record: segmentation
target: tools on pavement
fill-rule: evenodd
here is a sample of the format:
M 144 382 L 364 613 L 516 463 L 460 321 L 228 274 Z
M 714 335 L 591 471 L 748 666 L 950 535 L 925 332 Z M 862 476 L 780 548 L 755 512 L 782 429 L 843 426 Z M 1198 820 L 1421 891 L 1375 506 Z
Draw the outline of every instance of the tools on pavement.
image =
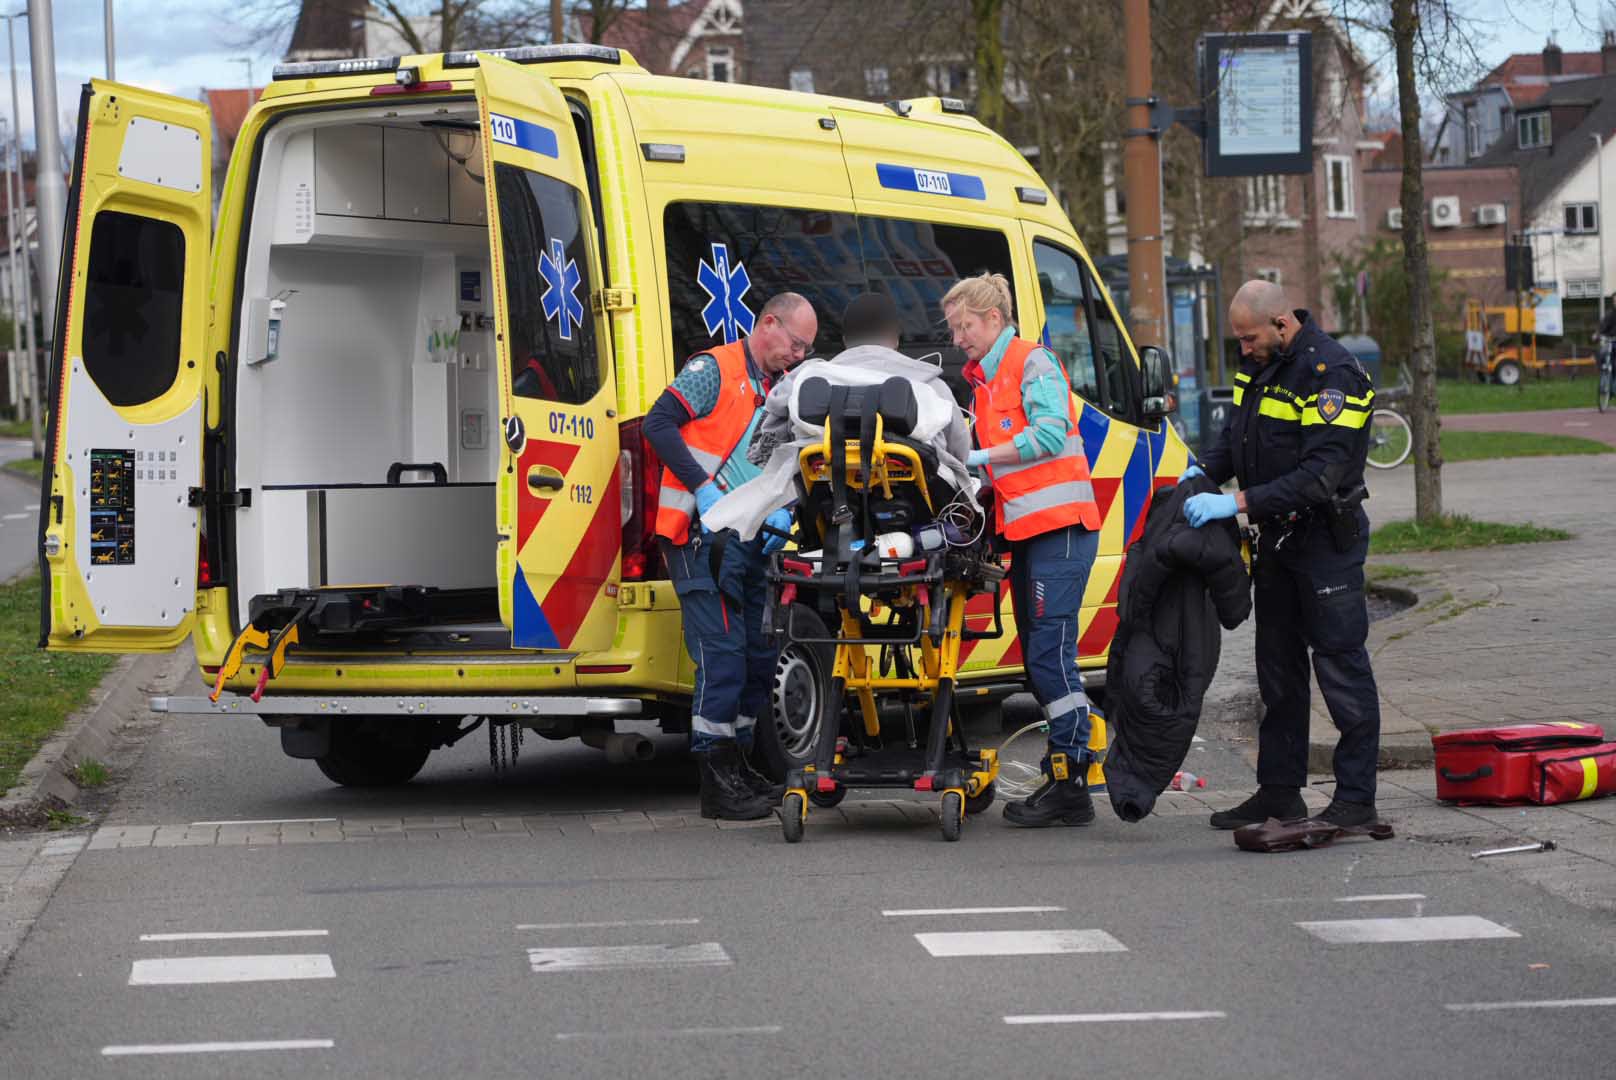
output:
M 1508 847 L 1485 850 L 1473 853 L 1469 856 L 1473 859 L 1486 858 L 1500 855 L 1537 852 L 1547 852 L 1555 850 L 1557 846 L 1551 839 L 1538 842 Z

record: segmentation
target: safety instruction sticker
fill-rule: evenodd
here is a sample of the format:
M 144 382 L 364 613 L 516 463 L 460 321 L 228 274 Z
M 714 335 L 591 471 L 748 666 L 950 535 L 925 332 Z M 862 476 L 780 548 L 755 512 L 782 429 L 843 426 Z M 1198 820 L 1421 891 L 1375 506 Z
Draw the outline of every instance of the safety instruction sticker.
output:
M 135 509 L 136 451 L 120 449 L 91 449 L 90 456 L 90 537 L 91 562 L 97 565 L 131 565 L 135 563 Z
M 490 134 L 493 141 L 552 158 L 559 158 L 559 145 L 556 133 L 550 128 L 524 120 L 490 112 L 489 120 Z
M 972 174 L 924 169 L 896 164 L 878 163 L 876 167 L 880 184 L 889 189 L 979 200 L 986 200 L 985 185 L 981 177 Z

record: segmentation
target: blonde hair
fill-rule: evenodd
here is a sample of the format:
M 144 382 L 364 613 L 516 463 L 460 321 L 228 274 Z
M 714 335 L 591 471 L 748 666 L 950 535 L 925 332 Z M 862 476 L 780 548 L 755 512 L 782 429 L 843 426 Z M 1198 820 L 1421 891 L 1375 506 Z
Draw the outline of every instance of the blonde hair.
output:
M 980 317 L 997 308 L 1007 326 L 1013 322 L 1013 304 L 1009 282 L 1003 274 L 986 272 L 979 275 L 963 278 L 951 287 L 942 300 L 941 306 L 945 312 L 956 305 L 961 306 L 968 312 Z

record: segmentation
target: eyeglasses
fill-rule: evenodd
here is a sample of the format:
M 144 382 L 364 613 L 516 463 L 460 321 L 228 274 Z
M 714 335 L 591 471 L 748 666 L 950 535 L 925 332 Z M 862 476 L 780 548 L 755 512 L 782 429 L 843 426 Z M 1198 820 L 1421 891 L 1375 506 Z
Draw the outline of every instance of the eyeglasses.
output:
M 776 318 L 776 323 L 789 339 L 793 353 L 805 356 L 812 349 L 813 341 L 799 338 L 780 320 Z

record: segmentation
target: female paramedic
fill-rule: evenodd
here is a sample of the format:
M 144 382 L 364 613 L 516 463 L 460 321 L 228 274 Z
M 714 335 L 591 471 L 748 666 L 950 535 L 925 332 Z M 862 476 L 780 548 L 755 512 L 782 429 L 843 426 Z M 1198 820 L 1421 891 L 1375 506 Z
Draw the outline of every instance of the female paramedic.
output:
M 1087 782 L 1090 726 L 1089 707 L 1077 662 L 1080 605 L 1097 552 L 1100 518 L 1079 433 L 1077 408 L 1061 363 L 1049 350 L 1016 335 L 1009 284 L 1002 274 L 983 274 L 956 282 L 941 304 L 954 342 L 967 356 L 963 375 L 974 391 L 976 448 L 966 464 L 985 467 L 995 494 L 995 528 L 1011 550 L 1010 585 L 1019 642 L 1030 685 L 1045 713 L 1050 729 L 1044 784 L 1027 799 L 1006 804 L 1004 817 L 1017 826 L 1089 825 L 1095 816 Z

